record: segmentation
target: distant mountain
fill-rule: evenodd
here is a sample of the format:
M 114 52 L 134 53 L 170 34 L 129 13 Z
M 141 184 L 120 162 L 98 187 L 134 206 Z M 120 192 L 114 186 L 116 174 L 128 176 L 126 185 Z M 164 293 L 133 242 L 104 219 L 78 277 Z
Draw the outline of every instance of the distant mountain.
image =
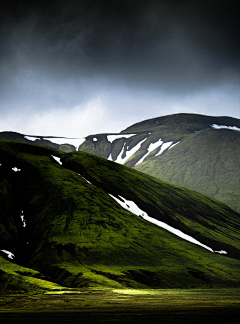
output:
M 133 125 L 119 133 L 99 134 L 90 135 L 82 139 L 74 139 L 47 137 L 35 137 L 9 132 L 0 132 L 0 138 L 22 141 L 22 142 L 55 147 L 63 151 L 68 152 L 77 150 L 94 154 L 100 157 L 111 160 L 161 179 L 201 192 L 225 203 L 239 213 L 240 210 L 240 119 L 228 117 L 215 117 L 193 114 L 176 114 L 143 121 Z
M 131 126 L 118 134 L 97 134 L 86 137 L 86 140 L 80 145 L 79 150 L 97 155 L 122 164 L 158 178 L 164 180 L 201 192 L 225 203 L 235 210 L 240 212 L 240 120 L 235 118 L 227 117 L 214 117 L 192 114 L 174 114 L 176 115 L 165 116 L 144 121 Z
M 38 145 L 50 147 L 61 150 L 65 152 L 69 152 L 76 151 L 76 144 L 79 148 L 79 146 L 84 140 L 85 142 L 85 138 L 81 139 L 72 139 L 60 137 L 48 136 L 44 136 L 26 135 L 15 132 L 9 131 L 2 131 L 4 132 L 0 132 L 0 139 L 1 139 L 20 142 L 22 143 Z M 70 144 L 71 141 L 74 144 Z M 60 142 L 60 144 L 57 143 Z
M 64 286 L 69 287 L 94 287 L 175 288 L 240 286 L 239 272 L 240 266 L 240 215 L 222 203 L 192 190 L 157 179 L 138 171 L 85 152 L 74 152 L 66 153 L 53 148 L 0 140 L 0 268 L 0 292 L 40 291 L 48 289 L 60 289 Z M 7 250 L 15 256 L 12 260 L 7 257 Z M 193 239 L 197 240 L 196 244 L 188 242 Z

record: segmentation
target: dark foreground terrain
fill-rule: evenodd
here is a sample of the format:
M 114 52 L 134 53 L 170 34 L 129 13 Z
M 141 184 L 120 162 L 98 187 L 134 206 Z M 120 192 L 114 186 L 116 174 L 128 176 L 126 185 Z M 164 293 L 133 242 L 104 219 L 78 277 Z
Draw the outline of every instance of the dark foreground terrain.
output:
M 236 324 L 240 322 L 240 289 L 209 289 L 203 290 L 199 289 L 179 290 L 172 289 L 140 290 L 78 290 L 68 290 L 44 294 L 22 295 L 12 295 L 0 296 L 0 323 L 98 323 L 190 323 L 234 323 Z

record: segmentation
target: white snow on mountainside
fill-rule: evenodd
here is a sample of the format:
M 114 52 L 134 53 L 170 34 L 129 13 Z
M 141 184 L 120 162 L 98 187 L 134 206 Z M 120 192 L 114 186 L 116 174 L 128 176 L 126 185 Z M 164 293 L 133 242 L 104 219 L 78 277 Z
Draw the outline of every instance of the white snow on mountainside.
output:
M 126 157 L 124 158 L 122 158 L 122 154 L 123 154 L 126 143 L 125 142 L 121 152 L 120 153 L 117 158 L 114 162 L 116 162 L 120 164 L 122 164 L 126 162 L 128 158 L 129 158 L 140 148 L 142 144 L 147 138 L 147 137 L 141 141 L 134 147 L 129 151 L 126 151 Z
M 151 152 L 159 146 L 162 145 L 163 142 L 160 138 L 157 142 L 153 143 L 150 144 L 148 148 L 148 152 L 136 163 L 136 165 L 142 162 L 143 162 L 143 161 L 150 152 Z
M 235 126 L 228 126 L 222 125 L 212 124 L 211 127 L 215 129 L 225 129 L 236 130 L 240 131 L 240 128 L 239 128 Z
M 154 156 L 157 156 L 163 153 L 163 151 L 165 151 L 168 147 L 169 149 L 170 145 L 174 142 L 170 141 L 172 142 L 167 142 L 163 144 L 162 145 L 160 151 Z
M 34 141 L 44 139 L 42 140 L 47 140 L 51 141 L 51 142 L 59 145 L 68 144 L 75 146 L 76 150 L 77 150 L 80 145 L 86 140 L 84 136 L 84 138 L 73 138 L 55 137 L 41 137 L 41 138 L 28 135 L 25 135 L 24 138 L 31 141 Z
M 25 135 L 24 138 L 31 141 L 39 140 L 41 139 L 37 137 L 29 136 Z
M 215 252 L 221 254 L 227 254 L 227 252 L 222 250 L 220 251 L 215 251 L 211 248 L 201 243 L 192 237 L 186 234 L 179 230 L 174 228 L 163 222 L 155 219 L 151 217 L 145 212 L 138 207 L 133 201 L 128 200 L 121 196 L 118 197 L 120 198 L 117 198 L 111 194 L 109 194 L 117 203 L 127 210 L 138 216 L 140 216 L 149 222 L 153 223 L 158 226 L 165 229 L 170 232 L 182 238 L 187 241 L 200 246 L 212 252 Z
M 122 134 L 118 134 L 120 135 L 107 135 L 107 137 L 108 141 L 112 143 L 115 139 L 124 138 L 128 138 L 133 136 L 137 134 L 126 134 L 128 135 Z
M 11 169 L 15 172 L 18 172 L 22 170 L 16 167 L 14 167 Z
M 155 156 L 162 154 L 165 150 L 170 149 L 179 143 L 180 141 L 176 143 L 172 144 L 174 142 L 172 141 L 164 143 L 161 139 L 161 138 L 154 143 L 150 143 L 147 149 L 147 153 L 144 154 L 135 165 L 135 166 L 143 162 L 148 155 L 154 150 L 159 147 L 160 149 L 158 153 Z M 141 141 L 137 144 L 132 149 L 128 151 L 128 146 L 126 152 L 125 151 L 126 155 L 123 159 L 122 156 L 125 150 L 126 142 L 123 145 L 121 152 L 120 152 L 115 160 L 113 160 L 112 155 L 112 153 L 109 154 L 108 159 L 108 160 L 113 161 L 120 164 L 124 164 L 129 158 L 139 150 L 143 143 L 147 138 L 147 137 Z M 124 137 L 122 135 L 107 135 L 108 141 L 112 142 L 116 139 Z M 136 135 L 137 134 L 129 134 L 131 135 L 126 135 L 129 137 Z
M 179 143 L 181 142 L 179 140 L 178 142 L 170 146 L 168 149 L 169 150 Z
M 162 146 L 160 150 L 155 156 L 161 155 L 167 148 L 168 150 L 170 149 L 179 143 L 180 141 L 172 145 L 173 141 L 164 143 L 163 142 L 160 138 L 156 143 L 151 143 L 148 148 L 148 152 L 135 164 L 135 166 L 143 162 L 145 159 L 149 154 L 150 153 L 158 147 Z
M 13 259 L 15 257 L 13 253 L 6 250 L 0 250 L 1 251 L 7 254 L 8 256 L 8 258 Z
M 62 161 L 61 163 L 60 158 L 52 155 L 51 156 L 60 164 L 58 165 L 62 165 Z
M 70 144 L 74 146 L 75 146 L 76 150 L 77 150 L 80 145 L 84 142 L 85 142 L 86 139 L 84 138 L 78 138 L 74 139 L 73 137 L 73 139 L 69 138 L 45 138 L 43 139 L 50 140 L 54 143 L 61 145 L 66 144 Z
M 52 137 L 51 142 L 61 145 L 66 144 L 70 144 L 74 146 L 75 146 L 76 150 L 77 150 L 82 143 L 86 141 L 85 137 L 81 138 L 53 138 Z M 49 138 L 45 138 L 43 139 L 47 139 Z

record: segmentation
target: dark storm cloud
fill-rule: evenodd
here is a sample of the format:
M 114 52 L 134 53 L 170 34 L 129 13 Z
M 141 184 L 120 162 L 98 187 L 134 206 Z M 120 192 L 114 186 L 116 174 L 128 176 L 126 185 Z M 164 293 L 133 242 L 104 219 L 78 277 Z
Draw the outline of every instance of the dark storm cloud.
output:
M 1 3 L 0 19 L 1 29 L 0 39 L 1 43 L 1 80 L 0 80 L 2 107 L 17 107 L 16 101 L 30 107 L 48 107 L 52 102 L 56 106 L 66 107 L 82 102 L 104 90 L 116 87 L 130 89 L 148 89 L 170 93 L 185 93 L 223 84 L 237 84 L 239 76 L 239 38 L 237 1 L 196 0 L 186 1 L 173 0 L 163 1 L 145 0 L 135 1 L 131 0 L 85 1 L 72 0 L 66 1 L 53 0 L 43 1 L 3 1 Z
M 167 76 L 172 82 L 180 74 L 185 73 L 187 77 L 199 79 L 194 73 L 203 71 L 209 79 L 217 78 L 223 69 L 233 73 L 239 61 L 239 46 L 236 1 L 148 1 L 113 1 L 49 1 L 28 1 L 7 2 L 7 6 L 1 17 L 5 24 L 3 39 L 6 44 L 2 55 L 10 57 L 16 55 L 17 47 L 27 52 L 27 58 L 31 63 L 57 70 L 68 69 L 69 73 L 75 71 L 89 74 L 94 73 L 116 74 L 124 77 L 134 79 L 142 76 L 155 82 Z M 205 79 L 200 75 L 200 79 Z

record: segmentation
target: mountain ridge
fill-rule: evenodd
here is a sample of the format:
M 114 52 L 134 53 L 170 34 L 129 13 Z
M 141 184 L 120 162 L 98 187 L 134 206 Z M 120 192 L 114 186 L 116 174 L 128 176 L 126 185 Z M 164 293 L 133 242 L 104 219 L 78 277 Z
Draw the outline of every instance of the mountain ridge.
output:
M 38 136 L 34 138 L 27 135 L 10 132 L 0 132 L 0 138 L 19 141 L 31 144 L 43 145 L 56 148 L 66 152 L 83 151 L 111 160 L 161 179 L 201 192 L 227 204 L 236 211 L 240 212 L 240 176 L 239 172 L 240 160 L 239 148 L 240 144 L 240 120 L 232 117 L 218 117 L 193 114 L 175 114 L 142 121 L 128 127 L 119 133 L 108 133 L 88 135 L 84 138 L 76 139 L 59 138 Z

